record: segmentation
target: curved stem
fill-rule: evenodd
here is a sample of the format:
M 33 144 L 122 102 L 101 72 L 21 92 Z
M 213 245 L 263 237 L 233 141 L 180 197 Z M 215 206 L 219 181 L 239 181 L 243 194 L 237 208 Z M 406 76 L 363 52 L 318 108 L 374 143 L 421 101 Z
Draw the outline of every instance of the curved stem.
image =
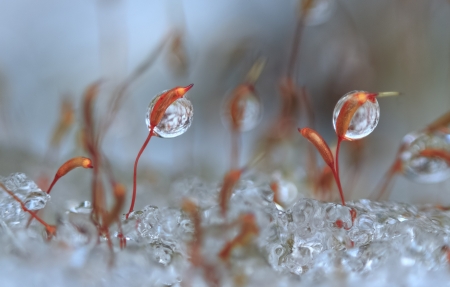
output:
M 385 196 L 388 197 L 389 195 L 389 191 L 386 196 L 386 192 L 395 175 L 397 172 L 396 165 L 398 160 L 396 160 L 383 177 L 379 184 L 377 185 L 376 189 L 369 197 L 369 199 L 380 201 L 381 199 L 382 201 Z
M 342 203 L 345 207 L 345 204 L 346 206 L 344 196 L 341 185 L 339 171 L 339 152 L 341 143 L 343 139 L 340 137 L 338 137 L 337 145 L 336 150 L 336 156 L 335 154 L 336 159 L 335 163 L 334 174 L 339 190 L 342 202 Z
M 46 193 L 49 194 L 51 191 L 53 187 L 59 178 L 56 174 L 51 184 Z M 26 228 L 28 228 L 32 222 L 35 217 L 31 214 L 32 215 L 29 219 L 26 225 Z
M 303 15 L 301 15 L 297 21 L 296 29 L 295 30 L 294 35 L 294 39 L 290 57 L 288 65 L 287 76 L 289 78 L 293 77 L 294 72 L 295 64 L 297 57 L 300 44 L 301 37 L 303 30 Z
M 47 230 L 53 230 L 56 229 L 52 226 L 51 226 L 43 220 L 33 211 L 28 209 L 21 199 L 14 194 L 13 192 L 6 188 L 6 186 L 2 183 L 0 183 L 0 187 L 6 192 L 16 201 L 19 203 L 24 212 L 28 212 L 32 217 L 33 218 L 40 222 Z
M 240 158 L 241 140 L 241 136 L 239 132 L 240 131 L 234 130 L 232 133 L 231 138 L 232 136 L 232 142 L 231 161 L 231 169 L 235 169 L 239 166 Z
M 133 175 L 133 187 L 132 200 L 130 206 L 129 212 L 126 215 L 126 219 L 128 219 L 130 213 L 133 211 L 136 197 L 136 193 L 137 183 L 136 185 L 137 179 L 137 168 L 138 162 L 142 154 L 149 142 L 153 134 L 154 127 L 151 127 L 150 130 L 149 134 L 146 139 L 137 156 L 135 161 Z
M 59 177 L 55 175 L 55 176 L 51 184 L 46 193 L 49 194 L 50 194 L 51 191 L 54 185 L 57 181 L 59 178 Z

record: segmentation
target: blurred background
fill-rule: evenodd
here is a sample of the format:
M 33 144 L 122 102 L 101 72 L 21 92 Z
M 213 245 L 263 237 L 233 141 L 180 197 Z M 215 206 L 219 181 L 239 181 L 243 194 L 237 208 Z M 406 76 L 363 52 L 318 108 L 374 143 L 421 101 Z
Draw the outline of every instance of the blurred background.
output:
M 277 116 L 281 105 L 279 85 L 287 76 L 299 13 L 299 1 L 236 1 L 177 0 L 157 1 L 135 0 L 42 0 L 0 1 L 0 175 L 5 176 L 20 170 L 38 182 L 45 173 L 51 178 L 60 164 L 73 156 L 86 155 L 80 144 L 79 129 L 82 118 L 82 94 L 91 83 L 102 79 L 101 89 L 94 111 L 97 120 L 103 120 L 114 93 L 147 58 L 152 62 L 127 88 L 119 110 L 102 144 L 102 149 L 110 161 L 116 175 L 131 191 L 132 169 L 135 158 L 148 133 L 145 120 L 148 105 L 155 95 L 164 90 L 195 83 L 188 95 L 194 106 L 194 118 L 191 128 L 182 136 L 171 139 L 153 138 L 139 163 L 139 207 L 151 203 L 156 204 L 166 194 L 171 182 L 181 177 L 194 176 L 219 183 L 230 164 L 231 141 L 230 132 L 221 118 L 224 99 L 243 79 L 254 62 L 262 56 L 268 60 L 255 87 L 263 108 L 262 119 L 257 127 L 242 134 L 241 166 L 249 161 Z M 364 143 L 359 166 L 351 169 L 352 150 L 349 143 L 343 143 L 342 174 L 345 186 L 353 185 L 352 199 L 367 197 L 374 189 L 392 162 L 402 138 L 408 133 L 420 129 L 450 109 L 450 2 L 446 0 L 377 0 L 317 0 L 305 21 L 297 51 L 293 80 L 298 87 L 304 87 L 310 96 L 315 116 L 315 127 L 331 145 L 336 142 L 331 120 L 333 108 L 339 98 L 351 90 L 384 91 L 400 91 L 401 97 L 380 99 L 380 124 Z M 450 204 L 450 181 L 429 185 L 417 184 L 399 175 L 392 187 L 391 200 L 410 202 Z M 308 150 L 306 141 L 293 128 L 287 149 L 285 165 L 278 164 L 264 168 L 266 172 L 277 172 L 296 184 L 298 190 L 308 189 L 304 179 L 309 167 L 305 165 Z M 89 199 L 90 171 L 76 170 L 58 183 L 52 202 Z M 63 99 L 73 104 L 73 122 L 58 146 L 50 144 L 59 121 Z M 306 114 L 299 113 L 297 127 L 308 125 Z

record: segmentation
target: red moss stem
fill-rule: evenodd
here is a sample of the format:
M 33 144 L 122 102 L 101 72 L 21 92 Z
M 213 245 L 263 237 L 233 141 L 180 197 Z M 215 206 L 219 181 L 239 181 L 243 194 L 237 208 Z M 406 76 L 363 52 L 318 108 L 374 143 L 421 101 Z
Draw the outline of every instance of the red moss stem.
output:
M 136 196 L 137 182 L 137 170 L 138 162 L 142 154 L 149 142 L 153 134 L 154 127 L 151 127 L 148 135 L 136 158 L 134 166 L 133 179 L 133 187 L 132 200 L 130 206 L 129 212 L 126 215 L 126 219 L 128 219 L 130 213 L 133 211 L 135 203 Z

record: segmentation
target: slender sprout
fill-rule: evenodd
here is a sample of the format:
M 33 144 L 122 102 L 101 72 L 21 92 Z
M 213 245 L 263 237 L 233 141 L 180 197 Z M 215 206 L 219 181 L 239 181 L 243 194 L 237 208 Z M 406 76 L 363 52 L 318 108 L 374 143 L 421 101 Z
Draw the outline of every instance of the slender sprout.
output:
M 150 117 L 149 133 L 144 143 L 139 151 L 134 164 L 133 175 L 133 190 L 131 202 L 129 211 L 126 215 L 127 220 L 134 208 L 136 196 L 137 182 L 137 168 L 139 160 L 142 154 L 149 142 L 151 138 L 154 134 L 155 127 L 160 123 L 168 107 L 177 100 L 183 97 L 193 86 L 193 83 L 185 87 L 178 87 L 171 89 L 159 96 L 159 98 L 156 102 L 151 112 Z

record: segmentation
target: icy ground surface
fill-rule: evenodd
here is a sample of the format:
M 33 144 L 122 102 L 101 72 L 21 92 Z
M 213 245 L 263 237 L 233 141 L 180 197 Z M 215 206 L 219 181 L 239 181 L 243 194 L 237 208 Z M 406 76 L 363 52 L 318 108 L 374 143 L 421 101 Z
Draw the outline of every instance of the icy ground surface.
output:
M 245 180 L 240 181 L 231 199 L 228 216 L 224 219 L 217 204 L 220 186 L 205 184 L 195 178 L 174 184 L 170 195 L 173 200 L 173 208 L 149 206 L 132 214 L 129 219 L 122 222 L 127 248 L 120 250 L 115 226 L 111 230 L 114 246 L 114 257 L 109 250 L 104 238 L 99 239 L 96 228 L 89 219 L 90 205 L 88 201 L 59 214 L 57 236 L 48 242 L 44 238 L 44 228 L 34 220 L 29 229 L 24 228 L 29 216 L 6 192 L 0 193 L 0 278 L 3 286 L 209 286 L 214 284 L 220 286 L 450 286 L 450 270 L 448 250 L 450 245 L 450 212 L 440 208 L 364 200 L 349 202 L 347 207 L 336 204 L 301 198 L 283 212 L 273 202 L 273 194 L 267 182 Z M 36 210 L 45 206 L 50 198 L 24 175 L 19 173 L 0 180 L 7 187 Z M 200 263 L 191 258 L 195 225 L 191 216 L 180 209 L 183 197 L 188 197 L 197 203 L 201 221 L 202 241 L 195 257 L 202 258 Z M 243 214 L 253 214 L 259 233 L 247 236 L 246 241 L 232 249 L 227 260 L 218 256 L 227 244 L 241 234 Z M 350 209 L 356 210 L 356 217 L 352 220 Z M 113 257 L 114 266 L 108 266 Z

